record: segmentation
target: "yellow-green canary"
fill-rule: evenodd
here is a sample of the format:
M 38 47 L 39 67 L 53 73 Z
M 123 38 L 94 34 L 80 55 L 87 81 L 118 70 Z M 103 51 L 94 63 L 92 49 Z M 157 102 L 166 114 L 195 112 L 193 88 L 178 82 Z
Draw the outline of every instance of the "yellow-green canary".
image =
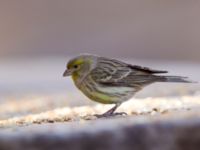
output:
M 185 77 L 177 76 L 170 76 L 156 75 L 159 74 L 166 73 L 168 71 L 156 70 L 141 66 L 128 64 L 124 62 L 110 58 L 107 58 L 94 55 L 85 54 L 76 57 L 72 59 L 68 62 L 66 71 L 64 72 L 63 76 L 71 76 L 77 88 L 83 92 L 87 97 L 94 101 L 105 104 L 116 104 L 113 108 L 103 114 L 98 116 L 106 117 L 107 116 L 115 115 L 114 111 L 119 107 L 121 103 L 130 99 L 133 95 L 144 87 L 152 83 L 157 82 L 183 82 L 188 83 L 192 82 Z

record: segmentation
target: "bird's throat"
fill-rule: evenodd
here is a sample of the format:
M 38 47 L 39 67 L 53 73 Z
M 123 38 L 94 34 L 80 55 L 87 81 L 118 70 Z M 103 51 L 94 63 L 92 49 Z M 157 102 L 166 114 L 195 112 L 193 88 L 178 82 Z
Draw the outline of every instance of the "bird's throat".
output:
M 75 73 L 72 74 L 72 78 L 76 86 L 80 89 L 80 87 L 84 78 L 84 77 L 79 74 L 75 72 Z

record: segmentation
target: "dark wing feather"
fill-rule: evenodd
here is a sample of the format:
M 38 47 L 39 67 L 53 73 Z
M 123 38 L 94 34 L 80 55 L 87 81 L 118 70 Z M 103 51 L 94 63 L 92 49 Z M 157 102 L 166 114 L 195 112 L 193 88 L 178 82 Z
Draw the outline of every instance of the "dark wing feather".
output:
M 151 74 L 155 74 L 164 73 L 168 73 L 168 71 L 158 70 L 151 69 L 147 67 L 144 67 L 136 65 L 128 65 L 128 67 L 129 67 L 136 70 L 144 72 Z

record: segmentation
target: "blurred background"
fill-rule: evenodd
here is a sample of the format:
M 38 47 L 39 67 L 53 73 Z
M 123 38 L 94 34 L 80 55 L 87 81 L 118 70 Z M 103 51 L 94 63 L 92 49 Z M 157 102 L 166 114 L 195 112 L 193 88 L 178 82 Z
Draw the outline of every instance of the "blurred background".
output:
M 83 1 L 79 0 L 61 0 L 57 1 L 51 0 L 32 0 L 28 1 L 24 0 L 0 0 L 0 34 L 0 52 L 1 58 L 10 57 L 14 58 L 19 57 L 26 58 L 42 56 L 44 57 L 53 56 L 59 56 L 75 55 L 83 52 L 94 53 L 114 57 L 123 57 L 153 59 L 165 59 L 199 61 L 200 55 L 200 32 L 199 28 L 200 24 L 200 1 L 177 0 L 159 1 L 137 0 L 105 0 L 107 1 L 87 0 Z
M 135 0 L 103 0 L 99 1 L 95 0 L 61 0 L 57 1 L 53 0 L 0 0 L 0 101 L 2 109 L 5 102 L 15 100 L 23 100 L 32 105 L 31 99 L 45 97 L 42 101 L 46 102 L 50 99 L 55 103 L 57 101 L 59 106 L 63 106 L 62 100 L 66 102 L 66 105 L 73 105 L 92 104 L 74 86 L 70 78 L 63 78 L 62 75 L 68 59 L 81 53 L 90 53 L 110 57 L 117 58 L 127 62 L 163 70 L 169 70 L 172 75 L 178 75 L 187 76 L 196 81 L 200 81 L 200 28 L 200 1 L 174 0 L 163 1 Z M 140 92 L 136 97 L 157 96 L 174 96 L 186 94 L 198 94 L 200 89 L 198 85 L 190 84 L 169 84 L 157 83 Z

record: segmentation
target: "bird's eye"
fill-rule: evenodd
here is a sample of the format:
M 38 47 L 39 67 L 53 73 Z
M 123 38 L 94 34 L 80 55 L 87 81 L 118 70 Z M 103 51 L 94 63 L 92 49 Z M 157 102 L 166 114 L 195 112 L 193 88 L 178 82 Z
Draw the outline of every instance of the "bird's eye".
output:
M 78 67 L 78 65 L 74 65 L 74 68 L 77 69 Z

